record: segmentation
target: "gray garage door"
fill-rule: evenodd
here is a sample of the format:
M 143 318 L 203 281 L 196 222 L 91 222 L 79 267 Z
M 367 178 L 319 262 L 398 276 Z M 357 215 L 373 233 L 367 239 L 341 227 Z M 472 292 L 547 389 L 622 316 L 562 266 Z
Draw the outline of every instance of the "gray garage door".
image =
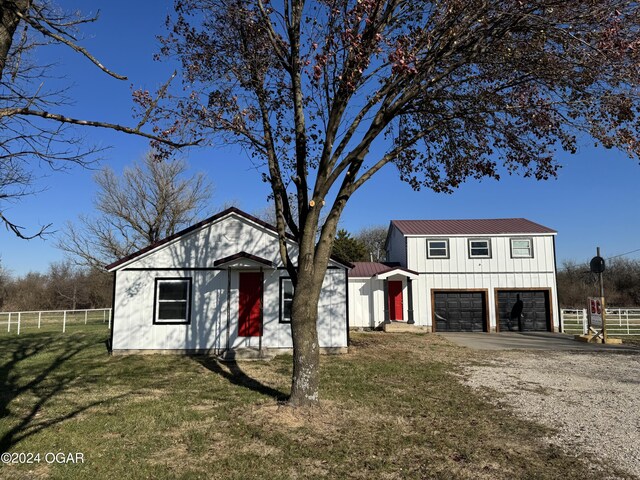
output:
M 434 292 L 435 331 L 444 332 L 471 332 L 476 331 L 481 332 L 486 330 L 486 303 L 484 293 L 480 292 L 450 291 L 445 292 Z
M 497 292 L 499 319 L 499 330 L 503 332 L 510 331 L 550 331 L 550 312 L 549 291 L 535 291 L 523 290 L 519 291 L 501 290 Z

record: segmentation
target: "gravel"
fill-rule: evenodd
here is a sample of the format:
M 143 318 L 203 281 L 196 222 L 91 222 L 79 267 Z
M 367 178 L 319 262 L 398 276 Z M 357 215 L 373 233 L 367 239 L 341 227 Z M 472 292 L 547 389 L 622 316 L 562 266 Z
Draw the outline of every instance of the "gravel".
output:
M 608 478 L 640 478 L 640 355 L 634 354 L 558 352 L 505 351 L 494 355 L 483 366 L 470 366 L 465 368 L 465 382 L 475 388 L 488 387 L 500 393 L 495 401 L 510 406 L 516 414 L 553 428 L 556 432 L 547 440 L 570 454 L 602 459 L 604 463 L 629 472 L 632 476 L 609 476 Z

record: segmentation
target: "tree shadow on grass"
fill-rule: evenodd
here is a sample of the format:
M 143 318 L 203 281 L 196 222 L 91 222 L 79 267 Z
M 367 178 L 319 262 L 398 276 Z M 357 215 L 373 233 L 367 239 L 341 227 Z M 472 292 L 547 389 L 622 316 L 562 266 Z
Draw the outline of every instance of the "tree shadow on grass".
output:
M 289 395 L 281 390 L 275 389 L 247 375 L 240 367 L 236 361 L 227 361 L 223 363 L 219 361 L 214 357 L 206 356 L 195 356 L 193 359 L 212 372 L 221 376 L 226 379 L 231 383 L 273 398 L 280 403 L 287 400 Z
M 37 334 L 18 337 L 10 337 L 0 338 L 0 418 L 16 417 L 18 421 L 14 426 L 0 433 L 0 452 L 7 452 L 19 442 L 47 428 L 72 418 L 97 405 L 126 396 L 125 394 L 76 406 L 58 416 L 50 416 L 46 410 L 54 399 L 71 386 L 86 385 L 89 380 L 82 380 L 83 370 L 72 364 L 75 357 L 91 345 L 85 337 L 71 334 L 61 337 Z M 20 406 L 16 405 L 15 412 L 9 407 L 17 398 L 20 402 Z

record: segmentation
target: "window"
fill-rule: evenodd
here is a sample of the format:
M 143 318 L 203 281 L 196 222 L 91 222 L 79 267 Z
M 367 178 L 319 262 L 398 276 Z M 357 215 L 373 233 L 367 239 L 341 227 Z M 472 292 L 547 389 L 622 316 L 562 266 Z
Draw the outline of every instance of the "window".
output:
M 427 258 L 449 258 L 448 247 L 448 240 L 427 240 Z
M 280 323 L 291 323 L 291 317 L 293 297 L 294 290 L 292 282 L 290 278 L 284 277 L 280 277 Z
M 469 258 L 491 258 L 491 247 L 489 239 L 469 239 Z
M 533 247 L 531 238 L 511 238 L 511 254 L 512 258 L 533 258 Z
M 154 311 L 154 324 L 188 324 L 190 320 L 191 286 L 192 278 L 157 278 L 156 281 Z

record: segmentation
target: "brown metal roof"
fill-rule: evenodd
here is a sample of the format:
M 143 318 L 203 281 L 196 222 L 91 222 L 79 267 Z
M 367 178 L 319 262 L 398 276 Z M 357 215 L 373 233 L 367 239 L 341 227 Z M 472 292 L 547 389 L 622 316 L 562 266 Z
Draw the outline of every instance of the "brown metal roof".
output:
M 477 219 L 455 220 L 392 220 L 391 224 L 398 228 L 401 233 L 405 235 L 485 235 L 508 234 L 550 234 L 557 233 L 556 231 L 544 226 L 523 218 L 508 218 L 506 219 Z
M 374 262 L 353 262 L 354 267 L 349 272 L 349 277 L 369 277 L 394 270 L 399 270 L 410 273 L 417 274 L 417 273 L 402 267 L 397 263 L 388 262 L 384 263 Z

